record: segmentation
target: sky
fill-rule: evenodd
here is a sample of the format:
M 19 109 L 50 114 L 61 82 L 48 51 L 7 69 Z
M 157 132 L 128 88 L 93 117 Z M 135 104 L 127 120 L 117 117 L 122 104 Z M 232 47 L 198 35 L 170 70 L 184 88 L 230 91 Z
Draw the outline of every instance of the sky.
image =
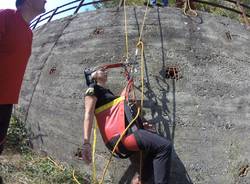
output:
M 47 2 L 45 6 L 46 12 L 47 12 L 54 9 L 59 6 L 63 5 L 69 2 L 71 2 L 74 0 L 47 0 Z M 15 9 L 15 0 L 0 0 L 0 9 L 5 9 L 9 8 L 11 9 Z M 54 17 L 53 20 L 63 17 L 64 17 L 73 13 L 74 11 L 75 10 L 70 10 L 70 11 L 63 13 Z M 88 11 L 94 10 L 94 7 L 90 5 L 83 7 L 79 10 L 79 12 Z M 71 7 L 76 6 L 80 3 L 78 2 L 73 4 L 72 4 L 58 10 L 63 10 Z M 85 3 L 90 2 L 93 0 L 85 0 L 84 4 Z M 43 24 L 42 22 L 41 24 Z

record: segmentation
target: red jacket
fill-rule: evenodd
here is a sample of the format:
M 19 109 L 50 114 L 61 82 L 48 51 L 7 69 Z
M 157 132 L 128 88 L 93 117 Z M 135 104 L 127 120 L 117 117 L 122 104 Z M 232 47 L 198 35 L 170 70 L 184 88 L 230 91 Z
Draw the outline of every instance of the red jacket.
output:
M 19 11 L 7 9 L 5 10 L 0 10 L 0 104 L 14 104 L 18 103 L 18 99 L 21 86 L 24 74 L 28 60 L 31 54 L 32 40 L 33 35 L 31 30 L 30 30 L 29 26 L 25 21 Z

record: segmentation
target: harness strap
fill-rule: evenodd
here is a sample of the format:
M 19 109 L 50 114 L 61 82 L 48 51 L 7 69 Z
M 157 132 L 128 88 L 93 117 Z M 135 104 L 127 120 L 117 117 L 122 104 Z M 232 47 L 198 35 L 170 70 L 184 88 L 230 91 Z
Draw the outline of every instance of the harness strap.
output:
M 118 136 L 114 136 L 111 140 L 106 143 L 107 148 L 109 149 L 112 155 L 116 157 L 117 158 L 125 159 L 129 157 L 133 154 L 133 152 L 126 149 L 126 147 L 121 143 L 123 142 L 119 142 L 117 147 L 114 153 L 112 154 L 112 150 L 113 150 L 116 144 L 120 137 L 120 135 L 116 135 Z
M 126 86 L 123 90 L 120 97 L 117 98 L 110 102 L 99 107 L 95 110 L 95 114 L 100 114 L 98 113 L 102 112 L 107 109 L 113 106 L 126 99 L 127 100 L 128 100 L 129 92 L 131 91 L 133 83 L 133 82 L 132 78 L 131 80 L 129 80 Z
M 117 105 L 117 104 L 125 99 L 124 96 L 121 96 L 117 98 L 110 102 L 99 107 L 95 110 L 95 114 L 99 114 L 99 113 L 104 111 L 105 110 L 111 108 L 113 106 Z

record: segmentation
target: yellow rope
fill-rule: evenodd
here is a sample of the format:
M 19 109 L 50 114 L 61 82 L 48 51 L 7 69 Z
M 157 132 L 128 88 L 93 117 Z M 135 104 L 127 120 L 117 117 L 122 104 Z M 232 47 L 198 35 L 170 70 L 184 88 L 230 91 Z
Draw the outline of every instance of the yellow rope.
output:
M 141 104 L 140 108 L 143 109 L 144 95 L 144 45 L 142 41 L 139 41 L 137 44 L 137 48 L 140 48 L 141 50 Z M 140 180 L 141 182 L 142 170 L 142 160 L 143 154 L 141 150 L 140 153 L 140 163 L 139 174 Z
M 112 157 L 118 145 L 124 136 L 127 131 L 138 117 L 140 113 L 142 108 L 143 108 L 144 94 L 144 45 L 142 41 L 139 41 L 137 45 L 138 49 L 139 47 L 141 51 L 141 106 L 138 108 L 136 116 L 134 118 L 129 124 L 126 128 L 122 133 L 120 137 L 116 143 L 113 150 L 112 149 L 112 154 L 111 154 L 109 159 L 104 169 L 104 171 L 101 180 L 99 184 L 102 184 L 108 168 L 112 159 Z M 141 177 L 142 153 L 141 151 L 140 154 L 140 177 Z
M 75 183 L 80 184 L 80 183 L 75 176 L 75 170 L 73 170 L 73 175 L 72 173 L 73 181 L 75 181 Z
M 66 169 L 56 163 L 53 159 L 48 156 L 47 159 L 53 163 L 59 170 L 64 171 Z
M 97 132 L 97 123 L 95 118 L 94 129 L 93 134 L 93 138 L 92 153 L 92 180 L 94 184 L 98 182 L 97 180 L 96 169 L 95 154 L 96 148 Z
M 141 104 L 140 108 L 143 109 L 144 95 L 144 44 L 141 39 L 142 37 L 142 35 L 144 27 L 145 22 L 148 9 L 149 4 L 149 0 L 147 2 L 147 4 L 144 16 L 143 21 L 141 28 L 139 37 L 138 42 L 136 46 L 136 47 L 141 49 Z M 139 174 L 140 180 L 141 182 L 142 170 L 142 160 L 143 154 L 141 150 L 140 153 L 140 163 Z
M 139 41 L 137 44 L 137 48 L 141 49 L 141 57 L 140 55 L 141 59 L 141 104 L 140 108 L 143 109 L 144 93 L 144 45 L 142 41 Z
M 126 60 L 127 60 L 129 56 L 128 47 L 128 37 L 127 24 L 127 20 L 126 5 L 126 0 L 124 0 L 124 4 L 123 2 L 124 6 L 123 5 L 124 9 L 124 17 L 125 31 L 125 41 L 126 55 Z
M 56 166 L 59 170 L 64 171 L 65 171 L 65 168 L 64 168 L 55 162 L 51 157 L 47 156 L 46 158 Z M 80 184 L 80 183 L 75 176 L 75 171 L 73 168 L 72 177 L 74 182 L 78 184 Z
M 138 42 L 139 43 L 141 41 L 142 35 L 143 30 L 145 22 L 148 9 L 149 4 L 149 0 L 147 2 L 147 4 L 146 9 L 144 15 L 143 22 L 141 28 L 139 37 Z M 137 43 L 137 45 L 138 45 L 138 44 Z
M 141 40 L 144 26 L 148 9 L 149 1 L 150 0 L 148 0 L 144 16 L 143 21 L 141 28 L 139 37 L 138 42 L 136 46 L 138 48 L 141 50 L 141 106 L 138 108 L 136 116 L 134 118 L 129 124 L 123 132 L 117 141 L 113 149 L 109 159 L 104 169 L 102 177 L 99 183 L 97 184 L 102 184 L 104 180 L 107 170 L 112 160 L 113 155 L 118 145 L 124 136 L 127 131 L 138 117 L 143 107 L 144 95 L 144 45 L 142 41 Z M 128 59 L 128 40 L 127 21 L 126 4 L 126 0 L 124 0 L 124 6 L 125 24 L 125 33 L 126 59 Z M 141 151 L 140 154 L 140 176 L 141 178 L 142 153 Z
M 134 118 L 129 124 L 126 128 L 122 133 L 115 145 L 113 151 L 112 149 L 112 154 L 111 154 L 109 159 L 104 169 L 104 171 L 100 182 L 98 183 L 101 184 L 102 184 L 108 168 L 112 159 L 112 157 L 118 145 L 124 136 L 127 131 L 138 117 L 140 113 L 142 108 L 143 108 L 144 94 L 144 46 L 143 42 L 139 41 L 137 45 L 137 47 L 141 49 L 141 106 L 138 108 L 136 116 Z M 140 162 L 140 177 L 141 175 L 141 171 L 142 157 L 142 153 L 139 154 L 141 155 Z
M 191 8 L 190 4 L 190 0 L 185 0 L 183 11 L 184 15 L 189 16 L 187 15 L 191 16 L 195 16 L 196 17 L 198 15 L 196 11 Z M 189 13 L 188 12 L 194 13 L 193 14 L 193 15 Z

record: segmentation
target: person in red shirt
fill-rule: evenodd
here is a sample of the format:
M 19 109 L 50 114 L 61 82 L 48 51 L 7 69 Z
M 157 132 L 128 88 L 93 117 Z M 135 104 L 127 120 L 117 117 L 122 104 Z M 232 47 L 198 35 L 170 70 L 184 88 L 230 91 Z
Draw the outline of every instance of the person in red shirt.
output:
M 33 35 L 28 23 L 38 15 L 45 12 L 45 6 L 46 0 L 16 0 L 16 10 L 8 9 L 0 10 L 0 155 L 1 155 L 7 132 L 9 125 L 13 105 L 18 103 L 19 94 L 24 74 L 28 60 L 31 54 L 32 40 Z

